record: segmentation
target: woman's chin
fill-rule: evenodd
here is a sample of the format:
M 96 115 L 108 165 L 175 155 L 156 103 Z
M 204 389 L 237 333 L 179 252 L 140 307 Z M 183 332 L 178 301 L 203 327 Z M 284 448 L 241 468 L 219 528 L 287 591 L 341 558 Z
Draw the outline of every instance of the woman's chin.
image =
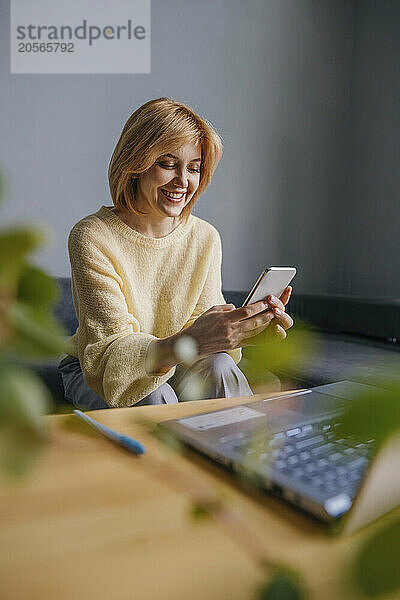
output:
M 184 206 L 185 208 L 185 204 L 182 200 L 181 202 L 174 204 L 170 203 L 166 204 L 164 204 L 164 208 L 165 212 L 171 216 L 176 217 L 180 215 L 183 210 Z
M 175 215 L 180 213 L 182 210 L 184 205 L 182 203 L 178 205 L 169 205 L 165 206 L 165 209 L 167 212 Z

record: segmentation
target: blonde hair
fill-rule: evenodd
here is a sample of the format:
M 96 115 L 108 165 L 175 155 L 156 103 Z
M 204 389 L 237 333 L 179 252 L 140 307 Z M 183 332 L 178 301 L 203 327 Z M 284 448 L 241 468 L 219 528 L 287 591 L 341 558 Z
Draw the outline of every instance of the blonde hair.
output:
M 188 204 L 183 208 L 180 218 L 186 222 L 198 197 L 203 193 L 208 186 L 222 154 L 222 140 L 209 122 L 195 113 L 186 105 L 168 98 L 164 97 L 149 101 L 136 110 L 127 120 L 111 157 L 108 170 L 109 187 L 115 208 L 124 208 L 138 215 L 145 215 L 134 205 L 139 175 L 149 169 L 160 155 L 177 149 L 189 143 L 199 144 L 201 148 L 200 180 L 198 188 Z

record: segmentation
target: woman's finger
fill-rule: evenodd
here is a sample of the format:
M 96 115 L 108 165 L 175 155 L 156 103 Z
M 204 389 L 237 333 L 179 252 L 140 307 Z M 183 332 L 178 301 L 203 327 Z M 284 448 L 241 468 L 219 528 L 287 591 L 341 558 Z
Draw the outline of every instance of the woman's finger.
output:
M 240 307 L 236 309 L 233 316 L 236 321 L 246 320 L 254 318 L 257 315 L 265 312 L 268 307 L 268 302 L 267 304 L 264 300 L 257 302 Z
M 246 332 L 246 337 L 251 331 L 253 336 L 260 331 L 264 329 L 273 321 L 275 317 L 272 311 L 268 311 L 250 319 L 244 320 L 240 322 L 240 331 Z
M 285 305 L 287 304 L 291 296 L 292 291 L 292 287 L 291 286 L 287 286 L 284 291 L 280 297 L 281 302 Z
M 283 311 L 285 310 L 285 306 L 288 302 L 290 298 L 292 289 L 291 286 L 287 286 L 281 296 L 278 299 L 277 297 L 272 295 L 268 296 L 268 302 L 272 308 L 277 308 Z
M 288 329 L 292 327 L 294 322 L 292 318 L 285 312 L 277 308 L 276 307 L 273 311 L 276 319 L 278 322 L 284 329 Z
M 272 308 L 277 308 L 283 311 L 285 310 L 284 304 L 283 303 L 280 299 L 273 295 L 269 295 L 267 299 L 269 304 Z
M 275 324 L 274 325 L 274 330 L 277 336 L 281 338 L 281 339 L 285 339 L 287 336 L 285 329 L 280 325 L 277 323 Z

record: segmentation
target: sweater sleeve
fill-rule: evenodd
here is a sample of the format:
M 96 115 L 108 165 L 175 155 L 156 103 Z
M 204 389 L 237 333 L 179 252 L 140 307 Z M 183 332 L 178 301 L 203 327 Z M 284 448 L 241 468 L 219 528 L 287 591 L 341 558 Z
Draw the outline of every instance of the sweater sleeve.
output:
M 200 296 L 191 317 L 182 329 L 186 328 L 193 324 L 196 319 L 214 305 L 218 305 L 227 304 L 222 292 L 222 279 L 221 275 L 222 263 L 222 245 L 220 236 L 217 230 L 213 226 L 213 240 L 210 264 L 207 276 Z M 232 357 L 237 365 L 242 357 L 242 348 L 237 348 L 233 350 L 225 350 Z
M 100 239 L 95 239 L 89 226 L 83 227 L 80 223 L 80 227 L 73 228 L 69 236 L 68 241 L 75 309 L 79 318 L 78 352 L 84 378 L 88 385 L 111 407 L 124 407 L 134 405 L 170 378 L 175 373 L 175 367 L 162 376 L 149 376 L 145 369 L 145 359 L 148 346 L 157 337 L 140 331 L 140 324 L 133 314 L 129 313 L 123 292 L 123 282 L 116 270 L 111 256 L 108 254 L 106 244 L 102 248 Z

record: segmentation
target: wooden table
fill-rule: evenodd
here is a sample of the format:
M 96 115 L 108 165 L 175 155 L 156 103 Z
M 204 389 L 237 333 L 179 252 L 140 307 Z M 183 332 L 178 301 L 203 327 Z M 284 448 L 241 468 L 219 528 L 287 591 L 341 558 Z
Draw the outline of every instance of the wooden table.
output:
M 192 503 L 177 485 L 175 476 L 160 477 L 153 465 L 160 461 L 223 492 L 229 506 L 238 511 L 250 528 L 256 530 L 266 554 L 277 560 L 300 569 L 314 598 L 343 600 L 347 597 L 343 581 L 344 571 L 361 539 L 372 531 L 374 526 L 352 537 L 333 539 L 315 522 L 276 499 L 263 494 L 251 494 L 240 487 L 230 475 L 200 457 L 179 455 L 163 444 L 139 424 L 144 419 L 160 421 L 265 398 L 265 394 L 246 398 L 200 401 L 173 405 L 96 411 L 90 414 L 99 421 L 141 440 L 147 448 L 147 455 L 137 458 L 114 446 L 69 415 L 46 416 L 50 440 L 30 476 L 20 485 L 6 485 L 2 480 L 0 495 L 0 598 L 10 600 L 119 599 L 252 600 L 258 585 L 264 580 L 264 573 L 234 540 L 211 519 L 194 520 L 190 511 Z

